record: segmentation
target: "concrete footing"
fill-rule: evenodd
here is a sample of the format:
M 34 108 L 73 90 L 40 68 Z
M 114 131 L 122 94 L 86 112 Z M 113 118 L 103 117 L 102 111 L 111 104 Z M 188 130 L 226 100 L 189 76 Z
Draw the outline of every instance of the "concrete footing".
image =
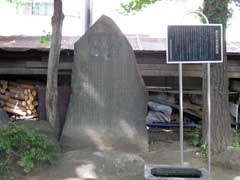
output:
M 199 168 L 182 166 L 162 165 L 160 165 L 146 164 L 144 168 L 144 174 L 145 180 L 181 180 L 185 179 L 192 180 L 209 180 L 207 171 L 203 168 Z

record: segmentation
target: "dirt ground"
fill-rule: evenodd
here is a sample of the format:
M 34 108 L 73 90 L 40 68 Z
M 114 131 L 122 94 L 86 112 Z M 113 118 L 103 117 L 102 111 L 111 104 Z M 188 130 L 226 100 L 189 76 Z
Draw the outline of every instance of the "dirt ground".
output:
M 94 152 L 90 150 L 89 152 L 81 152 L 79 151 L 62 154 L 60 161 L 52 167 L 48 166 L 37 168 L 29 175 L 25 175 L 19 172 L 18 172 L 11 176 L 4 177 L 0 177 L 0 180 L 92 180 L 96 179 L 109 180 L 143 180 L 144 178 L 143 170 L 144 162 L 145 160 L 145 164 L 167 164 L 178 165 L 180 162 L 180 155 L 178 138 L 178 134 L 175 132 L 162 132 L 154 130 L 149 135 L 151 141 L 150 146 L 150 152 L 135 155 L 118 153 L 116 152 L 112 153 L 106 152 Z M 207 161 L 202 157 L 196 157 L 195 152 L 198 150 L 191 145 L 191 133 L 186 133 L 185 138 L 186 140 L 184 144 L 184 160 L 185 164 L 195 167 L 203 167 L 207 168 Z M 240 180 L 240 170 L 233 170 L 216 166 L 212 166 L 212 180 Z M 79 170 L 76 174 L 79 164 L 84 162 L 85 169 Z M 107 160 L 101 160 L 101 155 L 108 157 L 110 158 Z M 93 170 L 91 175 L 87 174 L 89 169 Z M 99 157 L 95 157 L 96 153 Z M 90 162 L 93 164 L 85 164 Z

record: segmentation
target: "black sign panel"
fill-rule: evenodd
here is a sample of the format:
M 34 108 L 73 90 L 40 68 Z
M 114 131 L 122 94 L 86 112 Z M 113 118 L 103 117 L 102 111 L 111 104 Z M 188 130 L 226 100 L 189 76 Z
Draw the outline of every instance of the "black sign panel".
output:
M 167 63 L 173 63 L 177 64 L 182 63 L 212 63 L 223 62 L 222 35 L 222 25 L 209 24 L 207 25 L 174 25 L 168 26 L 167 53 Z

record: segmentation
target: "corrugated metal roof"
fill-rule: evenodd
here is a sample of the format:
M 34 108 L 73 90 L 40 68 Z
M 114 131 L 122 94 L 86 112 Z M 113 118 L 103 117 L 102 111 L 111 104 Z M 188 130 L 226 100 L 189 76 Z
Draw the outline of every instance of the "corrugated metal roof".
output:
M 36 49 L 46 51 L 48 51 L 49 47 L 43 46 L 39 41 L 39 37 L 25 36 L 0 36 L 0 48 L 3 49 L 11 51 L 24 51 L 30 49 Z M 158 38 L 145 35 L 126 35 L 126 36 L 134 50 L 155 51 L 165 51 L 166 49 L 166 39 L 162 38 Z M 80 38 L 78 37 L 63 37 L 62 40 L 62 49 L 73 49 L 74 47 L 74 43 Z M 240 53 L 240 42 L 228 42 L 227 45 L 227 51 L 231 53 Z
M 2 49 L 16 51 L 14 50 L 23 51 L 30 49 L 36 49 L 46 51 L 50 50 L 49 49 L 49 47 L 47 47 L 41 44 L 39 40 L 40 38 L 41 37 L 23 36 L 0 36 L 0 48 Z M 62 40 L 62 49 L 73 49 L 74 42 L 80 37 L 63 37 Z

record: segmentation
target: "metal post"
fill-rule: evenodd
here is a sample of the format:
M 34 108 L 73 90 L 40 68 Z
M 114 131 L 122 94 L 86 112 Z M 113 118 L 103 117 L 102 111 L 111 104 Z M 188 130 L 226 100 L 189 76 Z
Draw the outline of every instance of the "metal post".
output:
M 184 158 L 183 139 L 184 139 L 183 136 L 184 131 L 183 128 L 183 79 L 182 68 L 182 64 L 179 64 L 179 91 L 180 95 L 179 99 L 180 107 L 180 158 L 181 162 L 180 160 L 182 167 L 184 164 Z
M 209 180 L 211 180 L 211 83 L 210 66 L 212 64 L 208 63 L 207 66 L 207 83 L 208 87 L 207 88 L 208 92 L 207 96 L 208 102 L 208 138 L 207 136 L 208 140 L 208 172 Z M 208 19 L 203 13 L 195 11 L 194 11 L 190 11 L 186 13 L 183 18 L 187 15 L 192 14 L 196 14 L 203 17 L 208 25 L 209 23 Z M 180 115 L 180 122 L 181 120 L 181 113 Z M 179 72 L 180 70 L 180 64 L 179 66 Z M 184 145 L 181 145 L 181 149 L 183 146 Z M 181 151 L 181 155 L 183 155 L 182 153 Z M 181 92 L 180 95 L 181 97 Z M 182 136 L 181 138 L 183 138 Z
M 238 122 L 239 108 L 239 104 L 238 103 L 240 102 L 237 102 L 236 107 L 236 130 L 238 130 Z
M 182 74 L 182 65 L 180 62 L 179 67 L 179 90 L 180 95 L 179 99 L 180 105 L 180 149 L 181 165 L 184 165 L 184 147 L 183 143 L 184 137 L 183 119 L 183 91 Z M 208 25 L 209 23 L 209 22 L 207 18 L 203 13 L 196 11 L 189 11 L 183 16 L 182 21 L 182 23 L 185 17 L 186 16 L 192 14 L 196 14 L 203 17 Z M 208 107 L 209 107 L 208 111 L 210 114 L 210 91 L 208 91 L 209 93 L 209 103 Z M 209 68 L 208 78 L 210 79 L 210 64 L 208 64 Z M 209 140 L 211 135 L 210 134 L 212 133 L 207 133 L 209 134 L 208 139 L 209 143 L 210 142 Z M 210 81 L 209 79 L 209 83 L 208 87 L 210 88 Z M 209 166 L 209 171 L 210 169 L 210 164 Z M 211 147 L 209 146 L 208 146 L 209 148 Z M 208 116 L 210 117 L 210 115 Z M 208 119 L 210 120 L 210 118 Z M 209 130 L 208 132 L 210 132 Z M 209 151 L 211 151 L 210 149 Z M 211 162 L 210 163 L 211 165 Z
M 208 63 L 207 66 L 207 85 L 208 85 L 207 89 L 208 93 L 207 95 L 208 97 L 207 96 L 208 102 L 208 170 L 209 180 L 211 180 L 211 82 L 210 65 L 212 64 Z

